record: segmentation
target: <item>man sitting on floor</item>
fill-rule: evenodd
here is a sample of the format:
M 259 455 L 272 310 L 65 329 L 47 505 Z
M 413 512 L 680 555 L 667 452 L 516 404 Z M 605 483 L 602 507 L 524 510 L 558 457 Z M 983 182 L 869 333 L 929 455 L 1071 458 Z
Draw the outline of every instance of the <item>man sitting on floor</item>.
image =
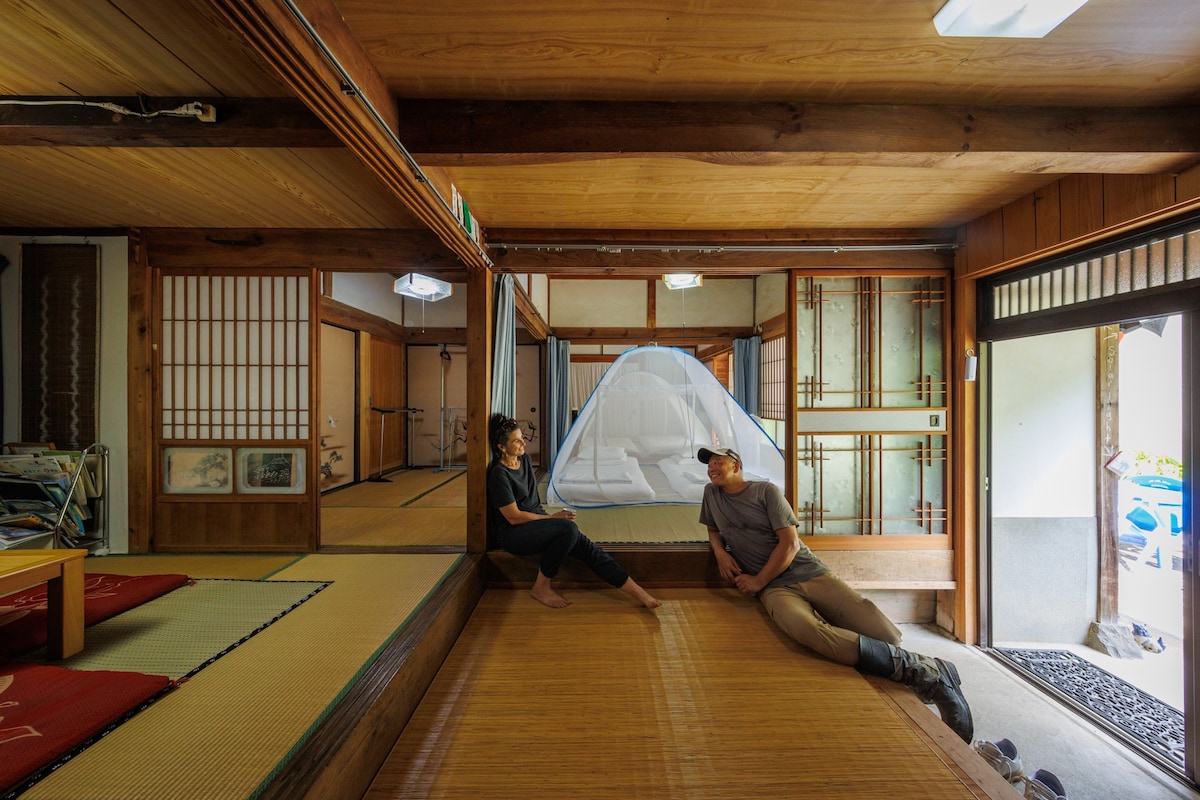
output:
M 902 682 L 924 702 L 936 704 L 944 722 L 967 743 L 972 741 L 973 723 L 970 709 L 961 691 L 958 671 L 952 663 L 900 649 L 901 631 L 874 605 L 842 581 L 799 540 L 796 515 L 779 488 L 769 482 L 744 480 L 740 455 L 727 448 L 700 448 L 697 459 L 706 464 L 710 483 L 705 486 L 699 522 L 706 526 L 721 575 L 746 595 L 758 596 L 775 624 L 796 642 L 832 660 L 857 668 L 860 672 Z

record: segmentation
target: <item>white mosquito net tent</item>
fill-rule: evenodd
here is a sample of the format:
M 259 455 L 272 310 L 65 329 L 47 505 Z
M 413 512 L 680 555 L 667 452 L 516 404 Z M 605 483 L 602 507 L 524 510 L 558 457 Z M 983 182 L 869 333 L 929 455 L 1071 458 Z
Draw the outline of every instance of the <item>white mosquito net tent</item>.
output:
M 670 347 L 648 346 L 630 349 L 616 359 L 595 388 L 566 435 L 551 470 L 547 492 L 547 503 L 583 507 L 660 504 L 699 504 L 707 481 L 706 467 L 695 458 L 699 447 L 730 447 L 740 454 L 747 479 L 771 481 L 783 487 L 784 457 L 766 433 L 703 363 L 684 351 Z

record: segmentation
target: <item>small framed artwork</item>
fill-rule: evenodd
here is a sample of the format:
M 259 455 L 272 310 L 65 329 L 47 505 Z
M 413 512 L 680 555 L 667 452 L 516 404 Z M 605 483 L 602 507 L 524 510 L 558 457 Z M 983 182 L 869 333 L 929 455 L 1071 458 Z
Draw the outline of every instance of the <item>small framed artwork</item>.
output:
M 170 494 L 233 493 L 232 471 L 232 449 L 216 447 L 171 447 L 163 450 L 163 492 Z
M 237 493 L 301 494 L 305 492 L 305 448 L 238 448 Z

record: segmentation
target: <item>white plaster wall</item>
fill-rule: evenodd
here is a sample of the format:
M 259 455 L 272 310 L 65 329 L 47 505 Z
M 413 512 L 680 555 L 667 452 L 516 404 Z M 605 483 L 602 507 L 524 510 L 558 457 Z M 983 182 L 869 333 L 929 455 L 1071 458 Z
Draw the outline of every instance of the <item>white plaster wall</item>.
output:
M 99 440 L 110 449 L 110 483 L 107 495 L 110 550 L 114 553 L 128 553 L 128 399 L 127 380 L 128 358 L 127 334 L 128 306 L 128 245 L 126 237 L 55 237 L 37 237 L 38 244 L 95 244 L 100 249 L 100 311 L 98 431 Z M 3 421 L 3 442 L 19 439 L 19 290 L 21 244 L 32 241 L 27 237 L 0 236 L 0 252 L 11 264 L 0 276 L 0 333 L 2 337 L 4 410 Z
M 646 280 L 614 280 L 610 281 L 580 280 L 553 280 L 548 283 L 551 307 L 549 325 L 559 327 L 645 327 L 647 318 L 647 297 Z
M 993 517 L 1095 517 L 1096 505 L 1095 391 L 1096 353 L 1094 330 L 1088 329 L 999 342 L 992 345 L 993 380 L 991 501 Z
M 754 325 L 755 285 L 753 278 L 721 279 L 706 278 L 700 287 L 681 290 L 669 290 L 661 280 L 655 281 L 656 291 L 656 322 L 658 327 L 684 327 L 732 326 L 747 327 Z
M 452 296 L 433 303 L 425 302 L 396 294 L 393 290 L 394 279 L 390 274 L 349 272 L 345 273 L 326 273 L 326 278 L 331 281 L 331 295 L 334 300 L 395 323 L 411 327 L 465 327 L 467 314 L 467 284 L 454 284 Z
M 760 276 L 755 280 L 755 311 L 754 324 L 757 325 L 785 313 L 786 309 L 787 285 L 788 275 L 779 273 Z

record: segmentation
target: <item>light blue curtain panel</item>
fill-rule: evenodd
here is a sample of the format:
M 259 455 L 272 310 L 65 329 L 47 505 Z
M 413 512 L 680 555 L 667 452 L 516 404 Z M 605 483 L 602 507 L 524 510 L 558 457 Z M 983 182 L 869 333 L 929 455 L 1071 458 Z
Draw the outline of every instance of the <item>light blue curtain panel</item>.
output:
M 551 335 L 547 339 L 547 370 L 545 412 L 546 411 L 544 444 L 546 449 L 544 463 L 553 464 L 561 444 L 570 424 L 570 341 L 560 340 Z
M 760 366 L 761 336 L 756 335 L 752 337 L 733 339 L 733 378 L 732 395 L 748 413 L 755 415 L 760 414 Z
M 509 417 L 515 417 L 516 399 L 516 355 L 514 282 L 511 274 L 502 274 L 494 281 L 493 365 L 491 407 L 493 413 L 501 413 Z

